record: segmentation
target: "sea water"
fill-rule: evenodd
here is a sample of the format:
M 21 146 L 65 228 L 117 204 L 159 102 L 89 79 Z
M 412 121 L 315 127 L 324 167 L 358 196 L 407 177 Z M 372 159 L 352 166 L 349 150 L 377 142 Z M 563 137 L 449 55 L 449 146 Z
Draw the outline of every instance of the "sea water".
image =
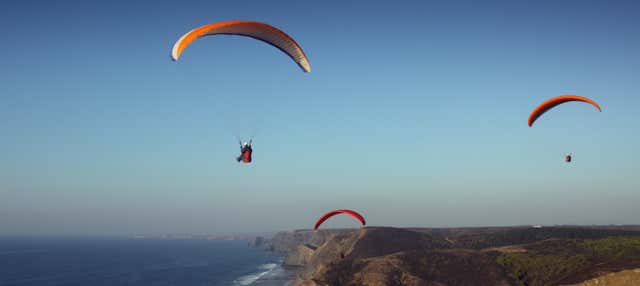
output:
M 14 238 L 0 238 L 0 285 L 129 285 L 133 286 L 140 285 L 200 285 L 223 286 L 251 285 L 258 286 L 277 286 L 286 285 L 292 274 L 280 267 L 283 256 L 249 247 L 246 241 L 169 240 L 159 239 L 97 238 Z

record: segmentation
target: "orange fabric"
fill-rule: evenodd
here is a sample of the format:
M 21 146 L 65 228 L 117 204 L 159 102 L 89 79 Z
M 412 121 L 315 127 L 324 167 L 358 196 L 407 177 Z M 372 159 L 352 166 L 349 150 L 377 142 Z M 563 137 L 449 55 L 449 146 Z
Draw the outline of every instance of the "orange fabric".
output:
M 580 101 L 588 103 L 592 105 L 600 111 L 601 109 L 599 105 L 594 101 L 588 98 L 580 96 L 574 95 L 562 95 L 550 99 L 544 102 L 535 108 L 528 118 L 528 125 L 531 127 L 534 122 L 543 114 L 554 107 L 560 104 L 571 101 Z
M 290 57 L 306 72 L 310 72 L 311 67 L 307 57 L 301 47 L 296 43 L 294 39 L 282 31 L 268 24 L 259 22 L 238 20 L 219 22 L 205 25 L 192 30 L 181 37 L 174 45 L 172 52 L 172 57 L 176 62 L 184 49 L 195 40 L 203 36 L 222 34 L 228 34 L 245 36 L 257 39 L 265 42 L 276 47 L 284 52 Z

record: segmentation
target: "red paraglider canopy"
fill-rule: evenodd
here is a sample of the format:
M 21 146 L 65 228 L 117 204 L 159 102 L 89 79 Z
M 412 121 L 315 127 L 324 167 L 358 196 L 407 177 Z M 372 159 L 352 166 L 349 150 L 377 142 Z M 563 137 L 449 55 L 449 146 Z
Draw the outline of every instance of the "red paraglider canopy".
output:
M 592 105 L 600 111 L 602 110 L 599 105 L 594 101 L 588 98 L 580 96 L 574 95 L 562 95 L 560 96 L 554 97 L 544 102 L 534 109 L 530 115 L 528 119 L 528 125 L 531 127 L 534 122 L 543 114 L 556 106 L 566 102 L 573 101 L 580 101 L 588 103 Z
M 317 230 L 322 223 L 331 217 L 338 214 L 343 214 L 341 213 L 347 214 L 355 218 L 360 221 L 363 226 L 366 225 L 365 219 L 359 214 L 356 212 L 352 210 L 342 209 L 338 210 L 334 210 L 329 212 L 325 214 L 317 220 L 316 224 L 315 222 L 314 230 Z

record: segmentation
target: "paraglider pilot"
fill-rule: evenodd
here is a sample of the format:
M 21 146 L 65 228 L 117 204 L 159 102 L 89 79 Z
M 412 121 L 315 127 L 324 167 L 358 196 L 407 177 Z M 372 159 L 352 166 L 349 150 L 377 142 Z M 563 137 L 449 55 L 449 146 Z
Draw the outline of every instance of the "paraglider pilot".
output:
M 572 159 L 571 153 L 567 153 L 565 159 L 566 162 L 569 163 L 573 160 Z
M 236 159 L 238 162 L 249 163 L 252 161 L 252 150 L 251 143 L 252 145 L 252 140 L 248 141 L 250 142 L 244 142 L 244 144 L 243 145 L 240 141 L 240 148 L 241 154 Z

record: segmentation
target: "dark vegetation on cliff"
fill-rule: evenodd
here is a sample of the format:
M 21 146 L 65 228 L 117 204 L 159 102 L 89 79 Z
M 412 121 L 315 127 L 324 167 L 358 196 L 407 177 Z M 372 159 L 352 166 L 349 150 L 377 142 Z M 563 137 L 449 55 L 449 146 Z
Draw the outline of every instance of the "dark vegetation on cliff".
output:
M 527 252 L 517 253 L 505 253 L 497 257 L 497 262 L 507 270 L 507 274 L 521 285 L 548 285 L 577 283 L 593 277 L 592 273 L 618 271 L 625 269 L 640 267 L 640 236 L 633 237 L 612 237 L 594 240 L 590 239 L 579 239 L 549 240 L 525 246 Z
M 640 267 L 640 233 L 634 229 L 585 227 L 506 227 L 439 229 L 416 228 L 404 229 L 381 227 L 369 227 L 356 230 L 324 230 L 315 232 L 308 230 L 281 233 L 265 244 L 270 249 L 290 252 L 284 263 L 303 267 L 296 285 L 528 285 L 560 285 L 577 283 L 606 273 Z
M 613 228 L 613 226 L 593 227 L 564 226 L 544 227 L 538 228 L 521 226 L 519 227 L 490 227 L 468 228 L 412 228 L 413 231 L 427 233 L 447 240 L 453 243 L 455 248 L 482 249 L 492 247 L 497 247 L 518 244 L 525 244 L 553 238 L 565 238 L 569 239 L 573 238 L 594 239 L 616 236 L 625 235 L 631 236 L 640 234 L 640 228 L 632 226 Z

